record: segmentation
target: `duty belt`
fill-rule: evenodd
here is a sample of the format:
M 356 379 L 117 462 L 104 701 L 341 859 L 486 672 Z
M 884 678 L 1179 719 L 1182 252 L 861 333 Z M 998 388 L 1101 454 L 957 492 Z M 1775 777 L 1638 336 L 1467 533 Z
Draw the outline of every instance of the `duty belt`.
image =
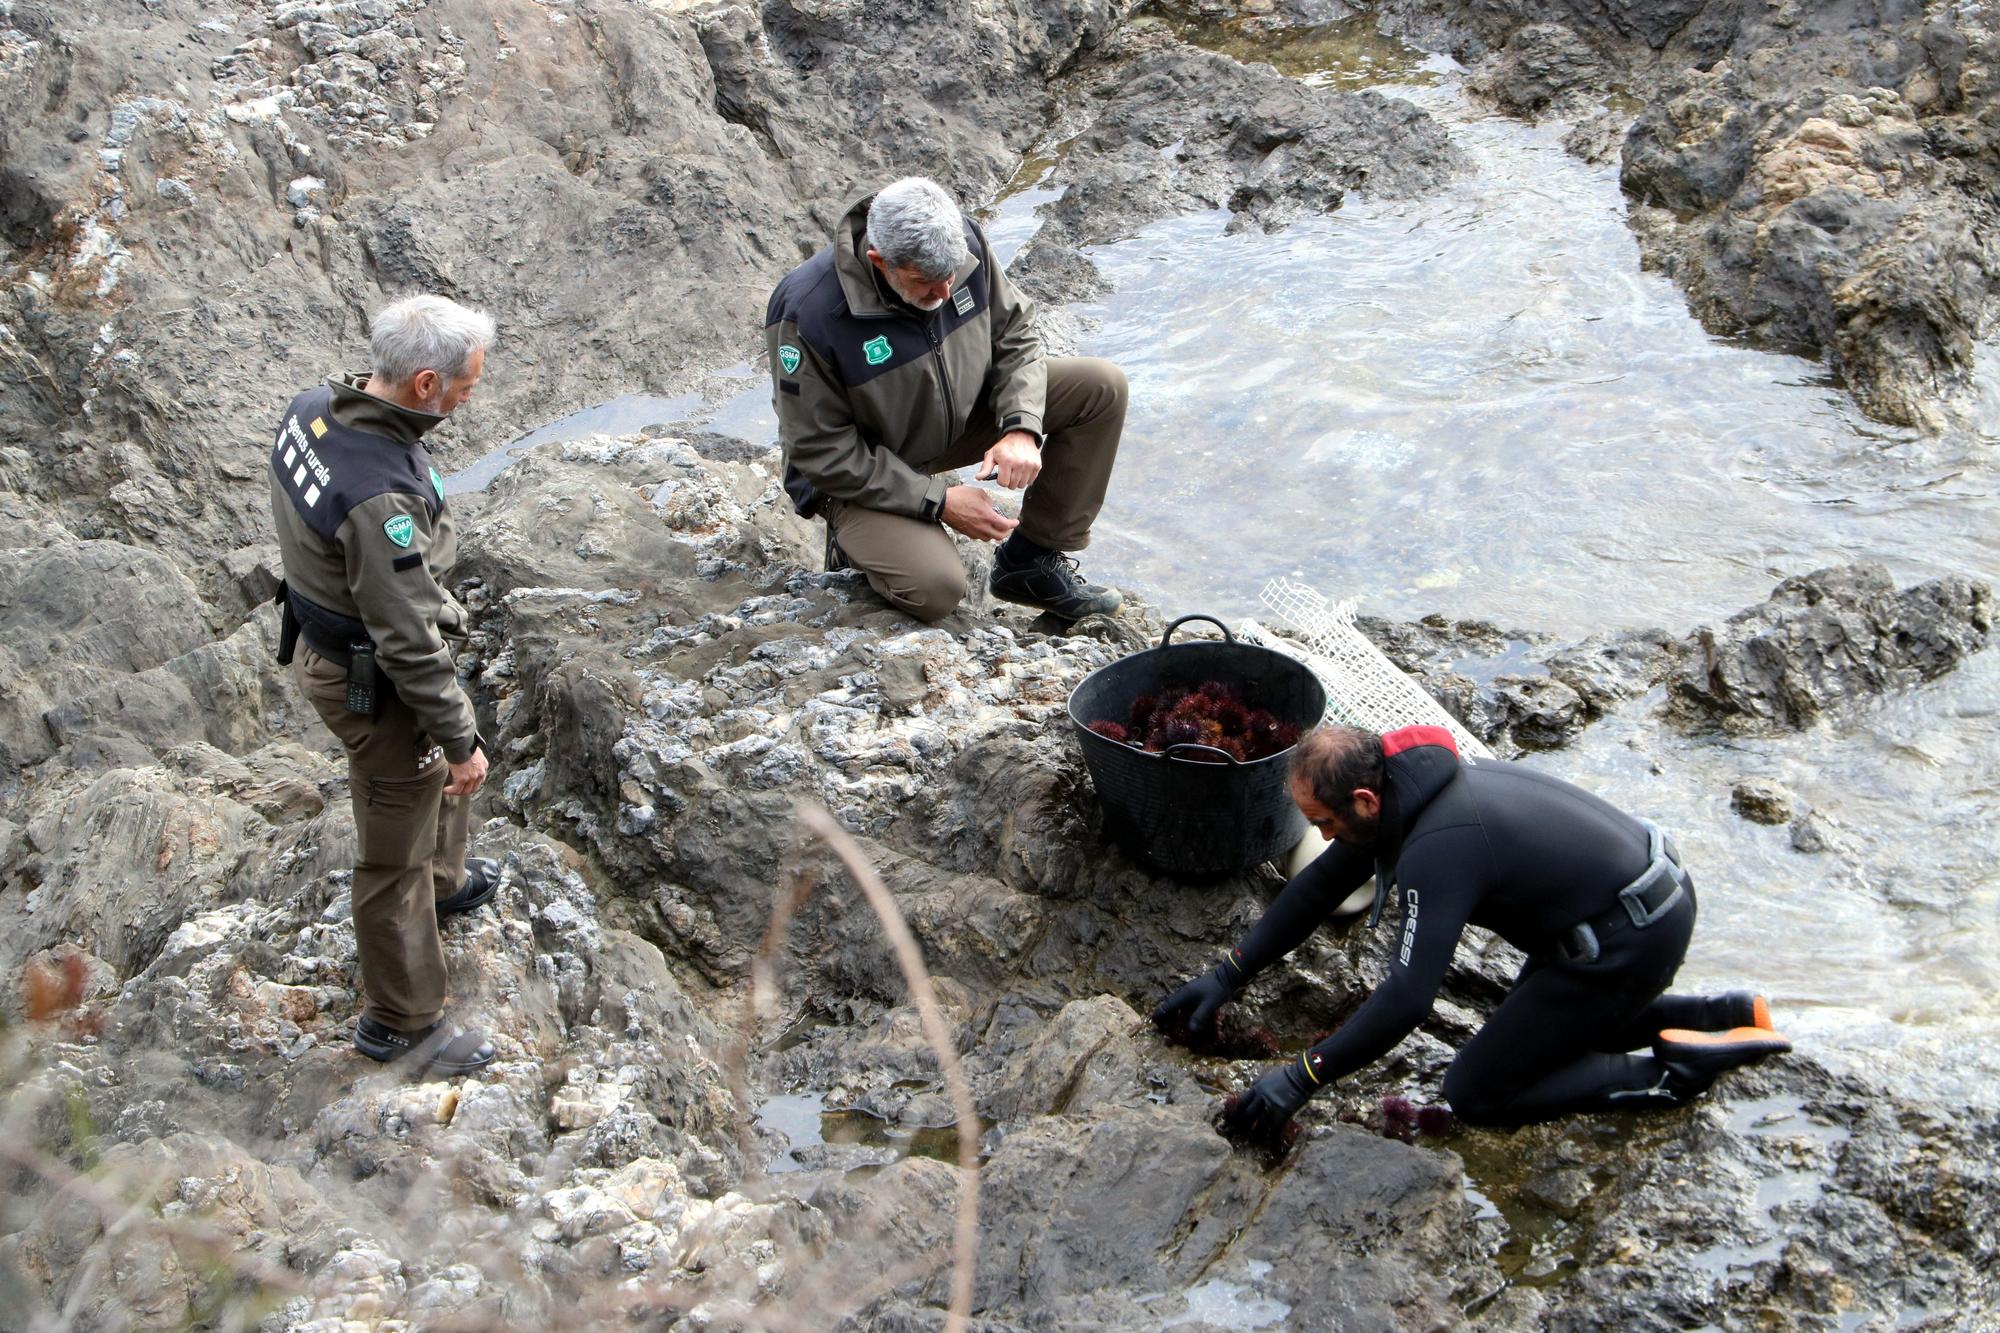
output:
M 320 656 L 343 668 L 348 668 L 355 649 L 372 649 L 373 643 L 363 622 L 319 606 L 281 582 L 277 593 L 284 616 L 281 628 L 280 665 L 290 665 L 293 643 L 301 638 Z
M 1600 956 L 1602 940 L 1627 927 L 1644 929 L 1672 909 L 1689 890 L 1691 881 L 1680 863 L 1679 852 L 1656 825 L 1642 820 L 1649 834 L 1649 866 L 1617 894 L 1618 906 L 1602 915 L 1571 927 L 1557 936 L 1557 951 L 1569 962 L 1592 963 Z

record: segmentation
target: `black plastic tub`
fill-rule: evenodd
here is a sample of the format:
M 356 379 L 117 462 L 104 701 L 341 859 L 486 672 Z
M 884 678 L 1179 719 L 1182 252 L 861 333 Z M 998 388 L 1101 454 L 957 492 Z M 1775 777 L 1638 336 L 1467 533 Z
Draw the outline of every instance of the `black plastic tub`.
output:
M 1153 868 L 1177 877 L 1212 878 L 1235 873 L 1288 852 L 1306 832 L 1306 823 L 1290 799 L 1287 777 L 1291 749 L 1249 763 L 1238 761 L 1211 747 L 1185 744 L 1154 754 L 1105 738 L 1087 729 L 1094 721 L 1124 722 L 1136 698 L 1216 680 L 1238 691 L 1248 707 L 1266 709 L 1280 721 L 1306 730 L 1319 723 L 1327 706 L 1324 688 L 1308 668 L 1283 653 L 1236 641 L 1219 619 L 1193 614 L 1169 624 L 1158 646 L 1131 655 L 1089 674 L 1072 693 L 1067 707 L 1088 769 L 1106 813 L 1107 832 L 1132 855 Z M 1222 628 L 1226 640 L 1171 643 L 1175 630 L 1192 619 L 1208 621 Z

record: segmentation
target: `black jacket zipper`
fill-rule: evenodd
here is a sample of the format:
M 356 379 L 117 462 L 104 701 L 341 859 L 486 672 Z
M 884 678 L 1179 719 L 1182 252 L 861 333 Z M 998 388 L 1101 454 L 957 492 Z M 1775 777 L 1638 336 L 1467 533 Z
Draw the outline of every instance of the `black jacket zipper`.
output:
M 942 352 L 942 344 L 936 332 L 937 319 L 922 321 L 924 329 L 938 367 L 940 384 L 946 412 L 945 428 L 948 434 L 955 429 L 955 406 L 953 401 L 946 362 Z M 951 441 L 947 439 L 946 448 L 950 447 Z

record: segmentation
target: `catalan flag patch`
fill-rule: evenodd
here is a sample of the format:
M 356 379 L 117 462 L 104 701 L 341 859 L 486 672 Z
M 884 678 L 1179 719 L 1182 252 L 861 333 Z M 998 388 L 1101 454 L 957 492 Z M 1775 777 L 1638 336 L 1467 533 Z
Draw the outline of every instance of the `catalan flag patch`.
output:
M 316 438 L 322 438 L 326 435 L 328 428 L 323 418 L 315 417 L 311 423 L 311 430 Z

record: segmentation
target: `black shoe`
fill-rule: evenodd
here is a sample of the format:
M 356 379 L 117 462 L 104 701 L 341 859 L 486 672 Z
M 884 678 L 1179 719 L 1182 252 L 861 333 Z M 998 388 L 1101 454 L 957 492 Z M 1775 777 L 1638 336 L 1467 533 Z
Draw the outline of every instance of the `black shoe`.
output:
M 449 897 L 435 900 L 435 914 L 440 921 L 448 916 L 473 910 L 491 899 L 499 886 L 502 870 L 499 862 L 491 858 L 472 858 L 466 862 L 466 877 L 460 889 Z
M 1116 590 L 1087 582 L 1081 577 L 1076 559 L 1054 551 L 1017 566 L 997 552 L 988 588 L 995 598 L 1043 610 L 1065 620 L 1076 621 L 1090 615 L 1110 615 L 1122 606 L 1122 594 Z
M 407 1032 L 389 1028 L 364 1015 L 357 1025 L 353 1044 L 361 1053 L 380 1062 L 409 1061 L 413 1070 L 430 1072 L 449 1077 L 475 1072 L 490 1063 L 496 1056 L 493 1044 L 480 1034 L 459 1029 L 441 1020 L 425 1028 Z

